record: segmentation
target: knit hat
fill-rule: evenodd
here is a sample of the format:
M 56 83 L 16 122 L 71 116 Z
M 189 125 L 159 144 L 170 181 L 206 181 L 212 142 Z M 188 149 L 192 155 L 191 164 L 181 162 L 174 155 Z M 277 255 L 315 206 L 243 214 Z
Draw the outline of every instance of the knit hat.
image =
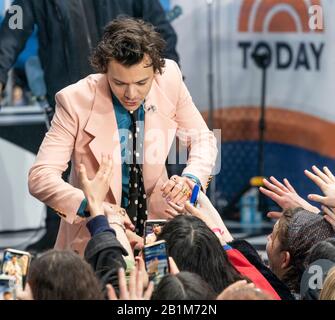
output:
M 331 237 L 335 237 L 335 232 L 330 224 L 324 219 L 322 215 L 313 213 L 309 211 L 302 209 L 295 213 L 292 218 L 289 224 L 287 234 L 288 238 L 287 241 L 288 245 L 288 249 L 291 254 L 291 258 L 294 262 L 297 267 L 302 270 L 304 269 L 304 261 L 306 257 L 308 252 L 312 246 L 319 242 Z

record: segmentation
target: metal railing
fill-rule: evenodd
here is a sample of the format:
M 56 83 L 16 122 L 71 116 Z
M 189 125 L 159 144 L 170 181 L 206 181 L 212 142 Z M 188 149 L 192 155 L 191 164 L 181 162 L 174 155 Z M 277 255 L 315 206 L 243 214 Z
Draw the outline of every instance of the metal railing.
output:
M 37 103 L 36 105 L 22 106 L 5 106 L 0 109 L 0 126 L 23 125 L 32 125 L 45 123 L 46 119 L 45 112 L 43 108 Z

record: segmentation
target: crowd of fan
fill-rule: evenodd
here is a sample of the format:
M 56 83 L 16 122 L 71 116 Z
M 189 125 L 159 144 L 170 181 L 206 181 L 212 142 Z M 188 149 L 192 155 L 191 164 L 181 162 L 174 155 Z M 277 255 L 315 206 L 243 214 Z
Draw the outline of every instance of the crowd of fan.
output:
M 248 241 L 233 238 L 220 216 L 204 193 L 200 192 L 197 208 L 187 202 L 183 207 L 171 203 L 171 218 L 165 225 L 156 240 L 166 240 L 169 259 L 170 271 L 156 287 L 149 279 L 140 250 L 141 243 L 127 238 L 127 230 L 132 227 L 126 215 L 115 213 L 115 221 L 108 221 L 100 208 L 108 190 L 111 177 L 111 164 L 105 156 L 94 180 L 88 180 L 84 166 L 80 168 L 82 188 L 88 200 L 91 214 L 86 225 L 92 237 L 86 248 L 84 258 L 73 252 L 52 250 L 45 253 L 33 260 L 27 279 L 25 290 L 18 295 L 19 299 L 34 299 L 38 300 L 53 299 L 107 299 L 140 300 L 144 299 L 161 300 L 292 300 L 296 299 L 319 300 L 335 300 L 335 210 L 335 176 L 325 167 L 322 171 L 313 166 L 313 172 L 306 170 L 305 174 L 320 187 L 324 195 L 309 195 L 309 199 L 320 203 L 322 211 L 300 197 L 286 178 L 282 183 L 272 177 L 268 180 L 264 179 L 264 187 L 259 190 L 275 201 L 282 208 L 282 212 L 270 212 L 269 216 L 277 220 L 271 233 L 268 237 L 267 250 L 269 265 L 265 265 L 254 247 Z M 318 276 L 311 271 L 311 267 L 322 263 L 321 286 L 312 279 Z M 322 261 L 328 261 L 326 269 Z M 302 283 L 315 284 L 305 286 Z

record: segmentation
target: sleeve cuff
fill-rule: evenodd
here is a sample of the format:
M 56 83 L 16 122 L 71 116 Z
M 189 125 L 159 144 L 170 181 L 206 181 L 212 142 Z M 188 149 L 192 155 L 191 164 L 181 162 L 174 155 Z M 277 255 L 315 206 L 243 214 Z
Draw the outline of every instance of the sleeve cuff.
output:
M 107 217 L 103 215 L 99 215 L 90 220 L 86 225 L 91 235 L 91 237 L 93 237 L 98 234 L 104 232 L 113 232 L 115 236 L 116 235 L 115 231 L 109 225 Z

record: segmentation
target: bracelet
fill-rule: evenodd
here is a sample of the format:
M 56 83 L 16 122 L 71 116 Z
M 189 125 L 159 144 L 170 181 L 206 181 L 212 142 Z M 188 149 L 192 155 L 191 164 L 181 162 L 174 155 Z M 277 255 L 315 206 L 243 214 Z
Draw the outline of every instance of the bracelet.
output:
M 125 233 L 126 229 L 125 227 L 121 222 L 115 221 L 109 223 L 110 226 L 114 224 L 120 226 L 123 230 Z
M 222 236 L 224 233 L 224 231 L 219 228 L 214 228 L 211 230 L 215 233 L 218 233 Z

